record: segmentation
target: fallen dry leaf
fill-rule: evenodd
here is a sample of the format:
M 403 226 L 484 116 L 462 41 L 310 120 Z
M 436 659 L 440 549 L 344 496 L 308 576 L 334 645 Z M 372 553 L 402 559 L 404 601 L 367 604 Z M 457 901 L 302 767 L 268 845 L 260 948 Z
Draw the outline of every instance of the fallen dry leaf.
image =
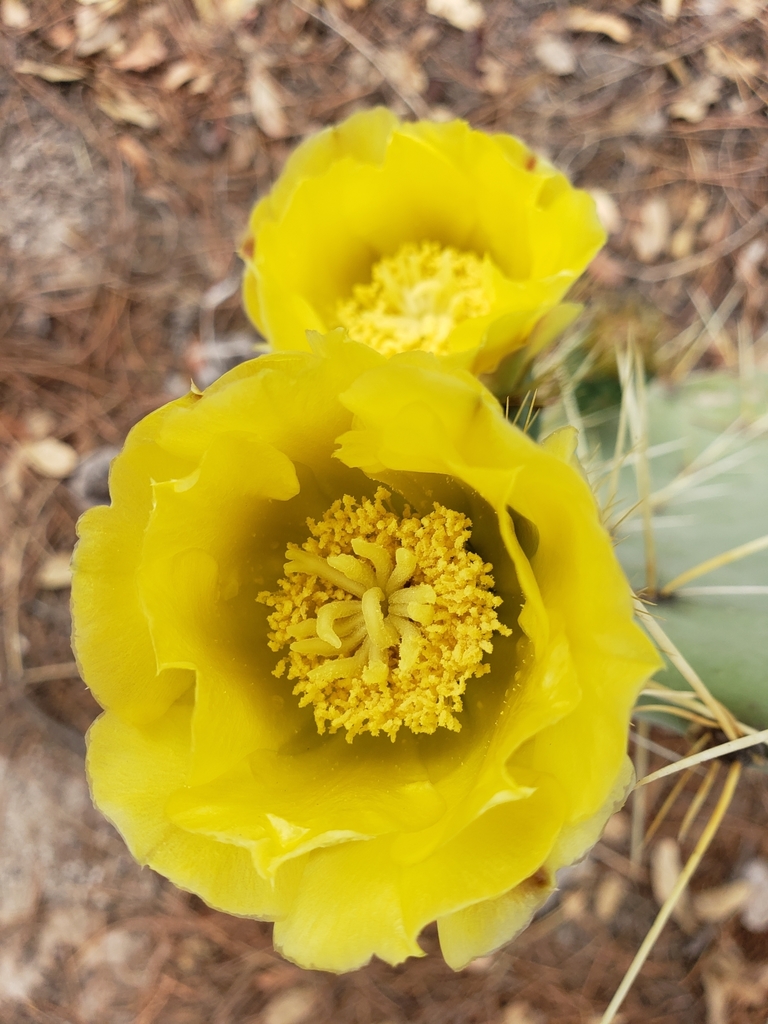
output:
M 275 996 L 268 1002 L 261 1015 L 264 1024 L 300 1024 L 307 1019 L 314 1008 L 315 1002 L 315 997 L 311 990 L 305 987 L 297 987 L 281 993 Z
M 621 228 L 622 224 L 622 220 L 618 205 L 610 194 L 603 189 L 598 188 L 588 190 L 594 199 L 599 219 L 603 227 L 608 234 L 616 234 Z
M 160 120 L 156 112 L 140 101 L 129 91 L 111 84 L 107 87 L 102 82 L 96 92 L 96 106 L 115 121 L 134 124 L 146 130 L 152 130 L 159 126 Z
M 543 1017 L 533 1009 L 529 1004 L 522 1000 L 518 1000 L 507 1005 L 502 1012 L 501 1020 L 502 1024 L 539 1024 Z
M 685 223 L 673 233 L 670 241 L 669 248 L 670 255 L 675 259 L 680 259 L 690 255 L 693 250 L 696 236 L 696 230 L 693 225 Z
M 24 494 L 23 481 L 23 473 L 25 462 L 20 452 L 16 449 L 6 460 L 0 471 L 0 487 L 5 491 L 5 495 L 10 502 L 15 505 L 20 501 Z
M 750 886 L 750 893 L 745 907 L 741 915 L 741 922 L 746 929 L 752 932 L 763 932 L 768 931 L 768 861 L 761 858 L 755 858 L 746 865 L 742 873 L 744 878 Z
M 161 88 L 169 92 L 175 91 L 196 77 L 200 72 L 199 66 L 191 61 L 187 60 L 180 60 L 171 64 L 168 68 L 161 82 Z
M 584 7 L 574 7 L 567 11 L 565 18 L 565 24 L 567 28 L 576 33 L 583 32 L 602 34 L 621 44 L 627 43 L 631 39 L 632 31 L 628 22 L 614 14 L 598 12 L 594 12 Z
M 756 238 L 739 252 L 736 262 L 737 275 L 747 284 L 748 288 L 756 290 L 762 287 L 762 276 L 759 269 L 768 251 L 768 246 L 762 238 Z
M 254 12 L 263 0 L 193 0 L 195 8 L 202 19 L 210 23 L 223 22 L 229 24 L 236 23 Z
M 427 0 L 426 5 L 427 12 L 434 16 L 443 18 L 453 26 L 463 31 L 468 32 L 476 30 L 485 21 L 485 13 L 483 8 L 477 0 Z
M 477 67 L 482 75 L 480 82 L 481 89 L 491 95 L 503 95 L 507 89 L 506 67 L 499 61 L 484 54 L 477 62 Z
M 702 960 L 702 977 L 707 1003 L 707 1024 L 728 1024 L 737 1017 L 730 1012 L 737 1007 L 765 1009 L 768 992 L 768 962 L 748 962 L 732 937 L 721 932 L 714 950 Z
M 603 838 L 609 842 L 621 842 L 629 836 L 631 826 L 629 817 L 625 812 L 619 811 L 612 815 L 607 821 L 603 831 Z
M 126 71 L 143 72 L 157 66 L 167 58 L 168 52 L 166 45 L 157 30 L 149 28 L 145 31 L 131 48 L 121 57 L 112 63 L 116 69 Z
M 78 456 L 75 450 L 69 445 L 52 437 L 39 440 L 25 443 L 20 446 L 20 454 L 26 464 L 43 476 L 55 479 L 62 479 L 70 475 L 78 464 Z
M 46 34 L 46 40 L 54 49 L 61 50 L 66 49 L 74 43 L 76 38 L 76 34 L 73 26 L 66 23 L 59 23 L 52 26 Z
M 92 38 L 100 29 L 106 21 L 106 17 L 98 8 L 81 6 L 75 10 L 74 19 L 75 34 L 78 40 L 86 40 Z
M 626 894 L 627 888 L 625 880 L 616 873 L 610 872 L 601 882 L 596 891 L 594 907 L 597 918 L 604 923 L 608 923 L 613 920 Z
M 547 70 L 559 76 L 566 76 L 572 74 L 576 69 L 577 64 L 575 52 L 569 42 L 558 36 L 552 35 L 544 35 L 535 44 L 534 53 L 540 64 Z
M 677 881 L 682 869 L 679 845 L 674 838 L 662 838 L 655 844 L 651 853 L 651 878 L 653 893 L 657 904 L 662 905 L 670 895 Z
M 490 955 L 478 957 L 472 960 L 465 968 L 470 974 L 486 974 L 494 964 L 496 957 L 491 953 Z
M 630 239 L 638 259 L 644 262 L 650 262 L 657 258 L 666 247 L 670 232 L 670 212 L 666 201 L 661 195 L 647 200 L 640 210 L 639 223 L 631 233 Z
M 561 906 L 564 918 L 569 921 L 575 921 L 583 918 L 587 911 L 587 898 L 585 892 L 578 890 L 564 894 L 561 902 Z
M 722 90 L 722 81 L 717 75 L 705 75 L 683 88 L 669 107 L 670 116 L 693 123 L 700 123 L 707 114 L 709 109 L 720 97 Z
M 737 82 L 746 78 L 751 78 L 759 75 L 761 68 L 760 62 L 754 58 L 740 55 L 720 45 L 711 44 L 705 47 L 706 62 L 709 69 L 715 75 L 724 77 Z
M 201 95 L 207 93 L 213 86 L 215 80 L 213 72 L 205 72 L 193 80 L 189 88 L 189 92 L 193 95 Z
M 401 49 L 392 48 L 383 50 L 380 55 L 383 68 L 387 76 L 400 92 L 406 95 L 420 95 L 427 89 L 428 79 L 422 67 L 412 55 L 406 51 Z
M 717 213 L 711 215 L 703 224 L 701 230 L 702 241 L 709 246 L 723 240 L 733 229 L 733 214 L 730 206 Z
M 661 9 L 662 15 L 668 22 L 675 22 L 679 17 L 682 5 L 682 0 L 661 0 Z
M 18 0 L 3 0 L 0 10 L 0 18 L 5 26 L 10 29 L 21 30 L 25 29 L 29 26 L 31 19 L 29 11 L 25 4 Z
M 75 51 L 78 56 L 87 57 L 118 46 L 123 43 L 119 25 L 113 21 L 99 22 L 94 32 L 90 32 L 91 24 L 87 28 L 87 34 L 80 35 L 78 22 L 76 17 L 76 30 L 78 30 L 78 40 Z M 94 13 L 89 9 L 85 9 L 83 13 Z
M 129 0 L 76 0 L 81 7 L 90 7 L 95 8 L 100 12 L 100 16 L 107 16 L 118 12 L 124 8 L 127 4 Z
M 69 588 L 71 584 L 71 553 L 57 553 L 47 557 L 42 564 L 36 575 L 36 582 L 38 587 L 45 590 L 57 590 Z
M 707 1024 L 729 1024 L 729 994 L 730 986 L 722 979 L 705 972 L 702 977 L 707 1010 Z
M 751 889 L 748 880 L 741 879 L 730 883 L 696 893 L 693 897 L 693 908 L 696 915 L 699 920 L 706 923 L 719 923 L 726 920 L 744 907 L 749 897 Z
M 234 174 L 241 173 L 251 167 L 258 151 L 258 133 L 254 127 L 247 127 L 234 131 L 230 142 L 228 156 L 228 164 L 230 172 Z
M 254 62 L 251 67 L 248 82 L 248 92 L 253 116 L 260 129 L 270 138 L 278 139 L 286 137 L 289 133 L 288 123 L 283 108 L 279 86 L 260 62 Z
M 682 870 L 680 848 L 676 838 L 666 837 L 657 841 L 651 851 L 650 860 L 652 889 L 656 902 L 661 906 L 671 894 Z M 692 931 L 694 926 L 692 912 L 690 906 L 690 894 L 686 889 L 681 896 L 672 912 L 672 916 L 687 931 Z
M 56 424 L 56 419 L 53 415 L 50 410 L 43 408 L 33 408 L 26 412 L 23 417 L 23 426 L 29 440 L 42 440 L 51 436 L 55 432 Z
M 26 60 L 16 65 L 14 70 L 19 74 L 35 76 L 52 83 L 58 83 L 78 81 L 86 77 L 86 69 L 49 64 Z

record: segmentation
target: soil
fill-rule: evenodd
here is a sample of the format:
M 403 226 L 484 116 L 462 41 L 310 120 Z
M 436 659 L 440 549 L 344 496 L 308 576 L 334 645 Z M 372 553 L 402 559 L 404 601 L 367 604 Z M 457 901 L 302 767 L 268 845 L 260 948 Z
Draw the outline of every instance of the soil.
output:
M 223 916 L 131 860 L 118 834 L 91 807 L 83 769 L 84 733 L 98 710 L 71 662 L 67 581 L 43 585 L 41 574 L 54 556 L 72 552 L 76 518 L 86 505 L 103 500 L 106 465 L 133 422 L 187 388 L 190 376 L 202 386 L 251 352 L 259 339 L 240 308 L 238 247 L 252 202 L 267 190 L 297 140 L 359 108 L 384 103 L 403 116 L 462 117 L 481 129 L 516 133 L 597 197 L 611 240 L 574 291 L 594 311 L 586 329 L 602 341 L 609 374 L 611 340 L 634 329 L 653 367 L 671 375 L 696 366 L 768 369 L 766 230 L 768 219 L 768 13 L 760 0 L 591 0 L 580 9 L 547 0 L 486 0 L 483 25 L 465 32 L 413 0 L 348 0 L 313 8 L 288 0 L 219 3 L 240 18 L 205 21 L 208 1 L 6 0 L 0 6 L 0 291 L 0 535 L 3 539 L 3 672 L 0 693 L 0 1019 L 9 1024 L 199 1024 L 325 1024 L 588 1024 L 602 1014 L 659 908 L 649 879 L 663 840 L 673 840 L 701 777 L 693 776 L 638 867 L 629 860 L 632 806 L 617 817 L 591 856 L 561 879 L 561 890 L 532 927 L 506 948 L 453 974 L 440 959 L 434 930 L 422 935 L 425 957 L 394 969 L 378 962 L 344 977 L 299 970 L 272 951 L 269 925 Z M 746 929 L 736 911 L 711 924 L 684 915 L 667 926 L 620 1012 L 623 1024 L 764 1024 L 768 1002 L 768 933 Z M 710 891 L 768 855 L 766 776 L 751 768 L 693 883 L 693 892 Z M 40 473 L 21 457 L 21 445 L 50 437 L 70 446 L 80 464 L 74 475 Z M 688 856 L 715 798 L 711 793 L 681 851 Z M 652 741 L 683 753 L 687 740 L 654 729 Z M 672 786 L 666 780 L 649 791 L 649 817 Z

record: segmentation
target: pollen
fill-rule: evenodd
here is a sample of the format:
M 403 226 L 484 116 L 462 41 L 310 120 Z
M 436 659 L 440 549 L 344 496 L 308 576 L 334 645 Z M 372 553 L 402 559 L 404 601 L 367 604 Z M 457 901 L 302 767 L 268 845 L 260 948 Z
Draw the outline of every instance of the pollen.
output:
M 302 545 L 288 544 L 284 574 L 275 592 L 260 593 L 257 599 L 270 607 L 268 642 L 274 652 L 286 651 L 273 673 L 296 683 L 292 689 L 301 707 L 312 705 L 319 734 L 345 729 L 348 743 L 361 733 L 386 734 L 393 741 L 403 725 L 415 733 L 433 733 L 440 727 L 457 732 L 462 728 L 458 717 L 468 681 L 491 671 L 484 658 L 493 651 L 492 634 L 511 635 L 496 613 L 502 599 L 493 592 L 492 566 L 467 547 L 473 525 L 465 515 L 435 503 L 433 511 L 421 518 L 406 506 L 401 516 L 391 509 L 389 492 L 379 487 L 374 498 L 359 501 L 348 495 L 334 502 L 319 521 L 307 520 L 310 535 Z
M 464 252 L 429 241 L 418 243 L 406 243 L 392 256 L 383 258 L 373 266 L 370 283 L 355 285 L 351 298 L 341 301 L 336 308 L 337 324 L 345 328 L 352 339 L 369 345 L 385 355 L 418 349 L 444 355 L 449 351 L 447 340 L 453 329 L 467 319 L 483 316 L 490 312 L 494 296 L 492 280 L 493 266 L 488 255 L 482 258 L 471 252 Z

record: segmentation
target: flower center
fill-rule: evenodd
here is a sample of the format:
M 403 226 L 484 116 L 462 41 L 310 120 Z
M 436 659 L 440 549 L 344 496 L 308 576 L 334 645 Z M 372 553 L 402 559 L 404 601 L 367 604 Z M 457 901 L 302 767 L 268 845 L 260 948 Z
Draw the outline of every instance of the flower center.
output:
M 420 519 L 407 506 L 400 517 L 386 506 L 391 494 L 380 487 L 374 499 L 359 502 L 347 495 L 333 504 L 318 523 L 308 519 L 310 536 L 303 545 L 288 545 L 284 577 L 279 581 L 277 593 L 261 593 L 258 599 L 275 610 L 268 616 L 270 649 L 290 648 L 273 673 L 297 681 L 292 693 L 300 696 L 300 706 L 313 705 L 318 732 L 346 730 L 349 743 L 358 732 L 385 733 L 393 740 L 403 725 L 415 733 L 434 733 L 439 726 L 458 732 L 461 726 L 457 718 L 468 679 L 488 673 L 482 657 L 492 651 L 491 634 L 511 635 L 495 614 L 502 599 L 493 593 L 492 566 L 465 548 L 473 525 L 465 515 L 435 504 L 432 512 Z
M 449 351 L 446 340 L 455 327 L 466 319 L 487 315 L 493 302 L 492 265 L 489 258 L 426 241 L 419 244 L 406 242 L 393 256 L 381 258 L 372 268 L 370 284 L 355 285 L 351 298 L 338 302 L 336 314 L 339 323 L 355 341 L 366 343 L 386 355 L 418 349 L 444 355 Z

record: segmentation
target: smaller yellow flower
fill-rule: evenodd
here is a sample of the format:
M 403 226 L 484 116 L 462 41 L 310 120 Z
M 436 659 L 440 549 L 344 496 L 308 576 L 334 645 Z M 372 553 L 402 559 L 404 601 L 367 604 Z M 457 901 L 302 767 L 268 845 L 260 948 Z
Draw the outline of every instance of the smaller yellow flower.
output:
M 462 121 L 401 123 L 390 111 L 381 108 L 359 113 L 303 142 L 292 155 L 272 191 L 255 206 L 242 252 L 246 265 L 243 300 L 251 318 L 275 349 L 309 349 L 305 331 L 345 328 L 349 336 L 387 356 L 423 349 L 475 373 L 492 372 L 503 358 L 527 345 L 529 359 L 571 320 L 578 308 L 560 300 L 605 241 L 592 199 L 513 136 L 475 131 Z

